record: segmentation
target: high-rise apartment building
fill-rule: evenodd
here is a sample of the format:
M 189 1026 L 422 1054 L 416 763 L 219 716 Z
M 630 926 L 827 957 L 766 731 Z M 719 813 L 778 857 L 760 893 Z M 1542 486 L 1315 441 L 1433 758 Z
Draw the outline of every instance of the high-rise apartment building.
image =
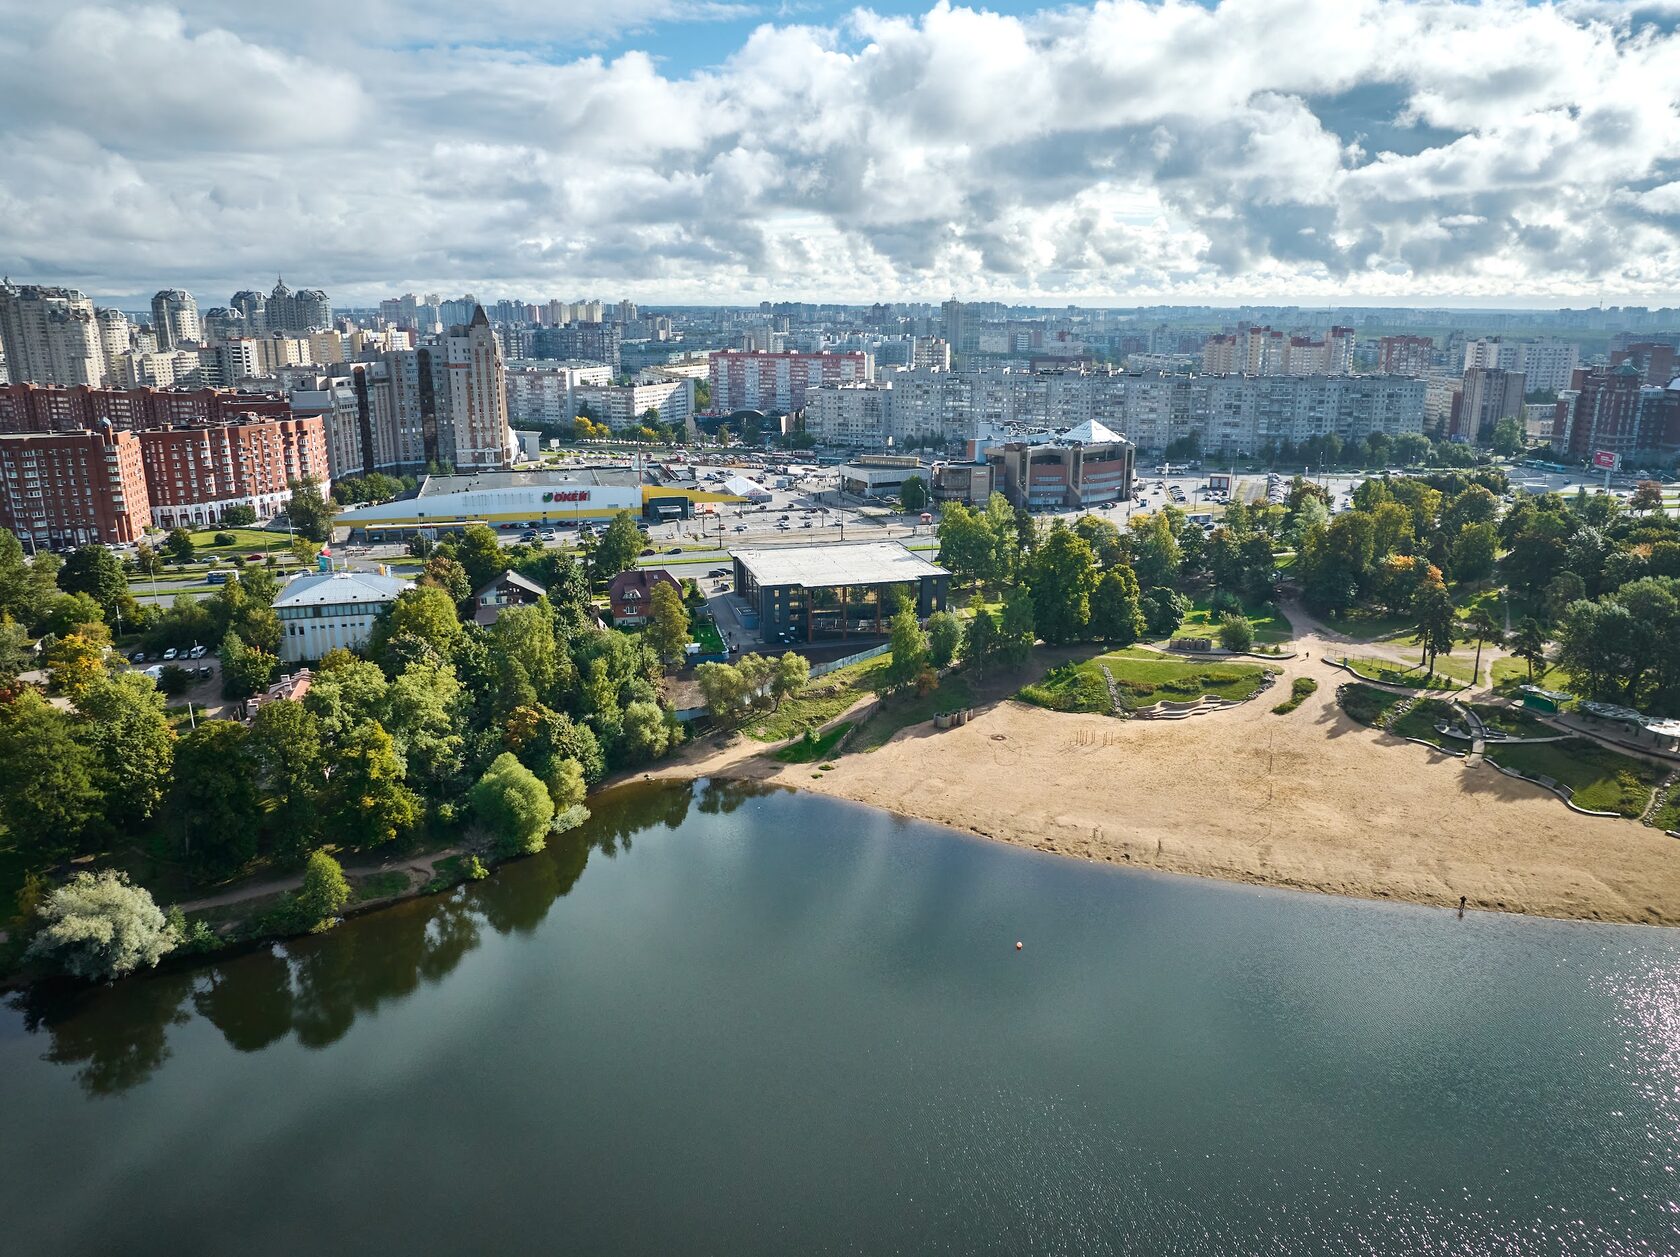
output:
M 1264 326 L 1251 326 L 1208 339 L 1203 349 L 1203 370 L 1209 374 L 1286 375 L 1300 376 L 1348 374 L 1352 372 L 1355 337 L 1354 329 L 1339 326 L 1331 327 L 1323 340 L 1289 334 Z
M 1610 354 L 1610 365 L 1616 366 L 1628 361 L 1640 370 L 1644 382 L 1648 387 L 1664 388 L 1680 374 L 1680 357 L 1674 344 L 1657 341 L 1632 342 L 1624 349 L 1613 349 Z
M 710 378 L 713 411 L 722 415 L 746 409 L 768 412 L 787 412 L 804 407 L 808 390 L 824 385 L 869 381 L 874 371 L 871 356 L 864 352 L 827 353 L 721 351 L 711 355 Z
M 524 360 L 507 363 L 505 375 L 510 425 L 517 428 L 558 428 L 572 421 L 576 414 L 575 391 L 583 385 L 603 386 L 611 384 L 613 376 L 612 368 L 600 362 L 552 362 L 544 360 Z
M 290 412 L 286 398 L 278 394 L 225 391 L 207 388 L 186 391 L 145 388 L 64 388 L 20 384 L 0 387 L 0 433 L 32 433 L 67 432 L 100 427 L 138 431 L 169 426 L 192 426 L 225 422 L 237 414 L 257 414 L 271 418 L 286 417 Z
M 140 540 L 150 521 L 150 509 L 139 438 L 135 433 L 104 427 L 80 431 L 0 435 L 0 524 L 17 535 L 26 550 L 55 549 L 93 543 L 131 543 Z
M 1429 374 L 1433 360 L 1434 342 L 1429 336 L 1391 335 L 1380 338 L 1378 346 L 1377 365 L 1379 373 L 1423 377 Z
M 1640 424 L 1644 383 L 1640 370 L 1628 361 L 1613 367 L 1578 368 L 1571 381 L 1571 388 L 1560 395 L 1552 439 L 1553 447 L 1577 462 L 1587 462 L 1597 452 L 1609 452 L 1630 460 L 1636 452 L 1648 447 Z
M 94 312 L 101 342 L 106 374 L 111 375 L 116 369 L 117 363 L 131 348 L 131 325 L 127 315 L 123 311 L 112 308 L 99 308 Z
M 170 351 L 188 344 L 197 345 L 204 340 L 196 301 L 190 293 L 181 289 L 166 289 L 155 293 L 151 302 L 153 328 L 160 351 Z
M 76 289 L 13 284 L 0 281 L 0 339 L 11 382 L 65 385 L 100 385 L 106 377 L 106 354 L 103 336 L 92 302 Z
M 1447 437 L 1486 445 L 1490 443 L 1494 427 L 1502 418 L 1522 418 L 1525 392 L 1525 378 L 1522 372 L 1495 367 L 1475 367 L 1465 370 L 1460 400 L 1448 426 Z
M 1491 368 L 1523 373 L 1528 390 L 1556 392 L 1569 387 L 1571 378 L 1578 364 L 1578 350 L 1576 344 L 1553 340 L 1531 341 L 1507 341 L 1497 337 L 1471 339 L 1464 343 L 1464 369 Z
M 267 302 L 262 293 L 254 290 L 241 290 L 231 296 L 229 304 L 232 309 L 238 312 L 243 321 L 244 334 L 248 336 L 261 336 L 267 332 Z
M 278 278 L 277 283 L 269 295 L 263 308 L 265 332 L 277 332 L 296 337 L 306 336 L 310 331 L 328 328 L 332 325 L 332 309 L 325 293 L 317 289 L 306 289 L 293 292 Z M 249 295 L 242 293 L 235 296 L 233 304 L 239 307 L 240 297 Z
M 438 340 L 430 352 L 435 366 L 441 364 L 441 375 L 434 375 L 434 392 L 447 391 L 447 399 L 440 398 L 439 414 L 447 413 L 448 423 L 439 425 L 440 446 L 449 448 L 440 458 L 461 470 L 502 468 L 508 464 L 510 443 L 504 364 L 501 349 L 482 307 L 475 306 L 467 324 L 455 326 Z
M 680 378 L 654 381 L 641 380 L 627 385 L 601 384 L 581 384 L 574 389 L 573 398 L 578 414 L 586 405 L 595 422 L 604 424 L 615 431 L 635 429 L 649 411 L 657 412 L 657 422 L 680 431 L 687 429 L 694 414 L 694 379 Z
M 570 323 L 564 326 L 552 326 L 533 329 L 531 353 L 534 358 L 565 361 L 580 360 L 606 363 L 616 374 L 622 367 L 622 329 L 619 324 L 596 320 Z

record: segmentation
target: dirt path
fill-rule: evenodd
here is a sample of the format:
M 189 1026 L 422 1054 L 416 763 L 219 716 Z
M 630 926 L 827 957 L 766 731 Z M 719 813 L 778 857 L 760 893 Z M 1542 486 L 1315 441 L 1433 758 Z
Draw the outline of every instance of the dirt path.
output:
M 261 898 L 294 890 L 301 886 L 303 874 L 299 872 L 288 876 L 239 885 L 217 894 L 181 903 L 180 908 L 187 913 Z M 412 886 L 414 873 L 420 875 L 422 883 L 432 877 L 437 863 L 464 850 L 460 845 L 408 858 L 387 860 L 376 865 L 348 865 L 343 869 L 347 877 L 354 878 L 395 871 L 409 872 Z

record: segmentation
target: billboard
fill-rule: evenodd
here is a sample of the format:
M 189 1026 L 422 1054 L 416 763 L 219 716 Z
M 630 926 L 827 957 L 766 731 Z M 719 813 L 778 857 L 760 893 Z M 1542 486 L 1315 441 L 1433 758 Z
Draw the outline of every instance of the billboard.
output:
M 1618 470 L 1620 466 L 1620 455 L 1614 452 L 1601 450 L 1594 452 L 1592 459 L 1592 467 L 1597 470 L 1606 470 L 1611 471 Z

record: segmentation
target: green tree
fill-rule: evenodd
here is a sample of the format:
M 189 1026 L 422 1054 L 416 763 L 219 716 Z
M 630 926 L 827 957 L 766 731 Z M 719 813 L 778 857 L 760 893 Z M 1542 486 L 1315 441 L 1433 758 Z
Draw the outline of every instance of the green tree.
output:
M 1459 533 L 1452 546 L 1452 573 L 1456 579 L 1468 581 L 1485 580 L 1493 574 L 1497 555 L 1497 533 L 1491 522 L 1467 526 Z
M 1546 653 L 1547 635 L 1544 626 L 1533 616 L 1523 618 L 1516 630 L 1512 644 L 1512 653 L 1527 664 L 1529 683 L 1533 683 L 1537 666 L 1543 675 L 1547 666 Z
M 334 769 L 322 797 L 325 836 L 350 847 L 369 847 L 388 842 L 417 825 L 423 814 L 419 798 L 404 782 L 403 765 L 389 734 L 379 722 L 370 720 L 357 724 L 337 750 Z
M 98 873 L 80 872 L 47 895 L 37 912 L 43 924 L 26 951 L 27 958 L 50 965 L 70 975 L 88 981 L 109 981 L 143 967 L 151 968 L 181 941 L 173 927 L 145 889 L 132 884 L 124 872 L 105 870 Z
M 621 725 L 625 761 L 633 765 L 648 762 L 663 756 L 671 744 L 672 731 L 664 713 L 656 703 L 644 699 L 625 704 Z
M 555 757 L 552 761 L 546 784 L 557 812 L 564 812 L 585 802 L 588 788 L 583 769 L 577 760 L 567 757 Z
M 319 840 L 318 795 L 325 782 L 325 757 L 319 719 L 299 701 L 279 700 L 262 704 L 252 721 L 248 744 L 261 792 L 261 803 L 279 855 L 289 862 L 295 862 L 315 847 Z
M 478 590 L 506 570 L 508 557 L 494 531 L 483 525 L 472 525 L 464 529 L 455 547 L 455 557 L 465 572 L 471 590 Z
M 184 528 L 175 527 L 168 532 L 161 548 L 164 559 L 175 564 L 188 564 L 193 562 L 196 556 L 196 548 L 189 533 Z
M 1148 591 L 1142 601 L 1147 631 L 1152 638 L 1170 637 L 1178 630 L 1192 606 L 1191 600 L 1168 587 L 1159 586 Z
M 142 674 L 127 671 L 105 676 L 78 699 L 77 708 L 86 721 L 79 738 L 91 749 L 95 786 L 105 798 L 105 818 L 120 831 L 151 819 L 159 807 L 173 767 L 176 736 L 169 725 L 160 691 Z
M 935 669 L 948 667 L 955 657 L 962 639 L 962 627 L 956 617 L 949 612 L 941 611 L 930 616 L 926 626 L 929 645 L 929 660 Z
M 254 507 L 244 504 L 229 506 L 223 511 L 220 522 L 226 527 L 247 527 L 255 525 L 257 521 L 257 514 Z
M 221 689 L 224 697 L 237 700 L 247 698 L 266 688 L 272 680 L 279 662 L 275 655 L 256 647 L 246 645 L 237 632 L 230 631 L 224 638 L 219 654 L 221 669 Z
M 301 886 L 291 902 L 299 926 L 311 932 L 321 932 L 330 928 L 351 897 L 351 887 L 338 861 L 324 851 L 316 850 L 307 857 Z
M 1089 544 L 1100 566 L 1106 569 L 1124 561 L 1126 557 L 1125 544 L 1118 527 L 1111 521 L 1096 515 L 1086 514 L 1077 519 L 1073 526 L 1074 531 Z
M 400 635 L 410 635 L 434 648 L 439 654 L 447 657 L 462 629 L 455 601 L 444 589 L 428 584 L 417 584 L 401 593 L 377 622 L 369 644 L 369 654 L 382 657 L 389 642 Z
M 1033 598 L 1034 620 L 1038 633 L 1047 644 L 1056 645 L 1075 641 L 1083 634 L 1090 619 L 1090 598 L 1098 580 L 1095 556 L 1087 542 L 1058 519 L 1027 563 L 1028 583 Z
M 660 580 L 651 590 L 647 624 L 644 634 L 658 657 L 668 663 L 682 659 L 690 637 L 690 617 L 678 589 Z
M 1251 650 L 1253 643 L 1253 631 L 1251 623 L 1245 616 L 1227 611 L 1220 618 L 1216 634 L 1222 649 L 1233 652 L 1245 652 Z
M 1465 625 L 1476 643 L 1475 661 L 1473 667 L 1473 676 L 1479 684 L 1481 676 L 1480 663 L 1484 643 L 1501 641 L 1503 637 L 1502 621 L 1485 605 L 1479 604 L 1471 610 Z
M 307 477 L 293 485 L 286 509 L 287 516 L 293 529 L 307 540 L 324 543 L 331 540 L 333 524 L 337 511 L 337 504 L 329 498 L 323 497 L 318 484 L 313 478 Z
M 996 619 L 988 609 L 980 607 L 969 622 L 964 633 L 961 652 L 964 663 L 979 677 L 983 676 L 986 670 L 998 656 L 1000 645 L 1000 636 Z
M 1113 645 L 1125 646 L 1133 644 L 1145 630 L 1146 620 L 1141 607 L 1141 598 L 1135 574 L 1129 566 L 1121 565 L 1108 570 L 1100 577 L 1091 596 L 1089 630 L 1092 637 Z
M 930 650 L 928 636 L 919 625 L 914 609 L 906 606 L 893 617 L 891 624 L 891 662 L 887 670 L 888 684 L 897 687 L 911 684 L 927 664 Z
M 1429 581 L 1420 587 L 1413 606 L 1413 616 L 1417 637 L 1423 652 L 1423 663 L 1427 672 L 1433 673 L 1437 655 L 1452 652 L 1457 621 L 1453 601 L 1445 587 L 1438 579 Z
M 24 626 L 0 613 L 0 692 L 8 689 L 17 681 L 21 673 L 34 667 L 33 644 Z
M 235 874 L 257 855 L 260 813 L 255 770 L 250 754 L 248 730 L 234 721 L 201 721 L 196 728 L 180 737 L 175 748 L 175 769 L 169 790 L 163 832 L 166 839 L 177 845 L 182 858 L 201 874 L 213 877 Z
M 418 661 L 407 665 L 399 676 L 387 687 L 382 721 L 406 767 L 409 781 L 440 788 L 463 766 L 466 696 L 452 665 Z
M 740 674 L 736 668 L 726 663 L 706 662 L 695 668 L 695 679 L 705 705 L 722 724 L 731 725 L 737 723 L 746 708 L 746 694 Z
M 1134 574 L 1142 587 L 1175 586 L 1179 577 L 1182 553 L 1172 519 L 1167 511 L 1159 511 L 1134 521 L 1131 532 Z
M 999 547 L 998 539 L 984 515 L 958 503 L 951 503 L 943 510 L 937 527 L 940 563 L 951 571 L 954 583 L 995 583 L 998 566 Z
M 925 509 L 928 499 L 927 483 L 920 475 L 910 475 L 903 481 L 900 491 L 900 499 L 905 512 L 918 513 Z
M 108 676 L 106 669 L 110 640 L 103 623 L 81 626 L 78 630 L 49 642 L 41 657 L 53 692 L 68 696 L 74 701 L 78 700 L 90 689 Z
M 74 719 L 32 689 L 25 689 L 9 702 L 0 703 L 0 775 L 0 833 L 28 866 L 43 866 L 75 851 L 82 834 L 98 814 L 102 800 L 95 782 L 96 767 L 90 749 L 77 738 Z
M 591 578 L 597 581 L 610 581 L 612 577 L 635 566 L 641 550 L 646 545 L 645 536 L 633 515 L 628 511 L 620 511 L 612 519 L 595 544 L 591 557 Z
M 112 623 L 121 598 L 127 593 L 127 583 L 120 560 L 104 545 L 91 544 L 82 546 L 70 555 L 58 572 L 58 584 L 66 593 L 86 593 L 99 604 L 106 622 Z
M 1031 592 L 1023 585 L 1017 585 L 1006 593 L 1001 616 L 998 657 L 1008 667 L 1018 667 L 1025 663 L 1037 636 L 1035 621 L 1035 605 Z
M 1525 447 L 1525 432 L 1523 422 L 1515 418 L 1507 417 L 1498 420 L 1494 425 L 1491 436 L 1491 445 L 1495 453 L 1505 457 L 1514 457 L 1521 453 Z
M 779 707 L 781 702 L 802 690 L 809 680 L 810 666 L 808 658 L 789 650 L 777 659 L 770 680 L 772 699 L 775 706 Z
M 555 813 L 554 803 L 546 786 L 511 753 L 504 752 L 496 758 L 471 790 L 471 802 L 476 816 L 489 833 L 499 855 L 510 856 L 537 853 L 545 846 L 548 827 Z
M 442 589 L 455 604 L 464 603 L 473 593 L 466 570 L 459 561 L 445 554 L 432 554 L 418 579 L 419 584 Z

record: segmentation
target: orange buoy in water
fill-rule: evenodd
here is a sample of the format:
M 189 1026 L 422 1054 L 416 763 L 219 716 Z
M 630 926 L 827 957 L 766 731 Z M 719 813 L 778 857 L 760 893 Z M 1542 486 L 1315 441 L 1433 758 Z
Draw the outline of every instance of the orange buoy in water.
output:
M 1023 942 L 1018 940 L 1015 945 L 1015 949 L 1018 951 L 1023 949 Z

